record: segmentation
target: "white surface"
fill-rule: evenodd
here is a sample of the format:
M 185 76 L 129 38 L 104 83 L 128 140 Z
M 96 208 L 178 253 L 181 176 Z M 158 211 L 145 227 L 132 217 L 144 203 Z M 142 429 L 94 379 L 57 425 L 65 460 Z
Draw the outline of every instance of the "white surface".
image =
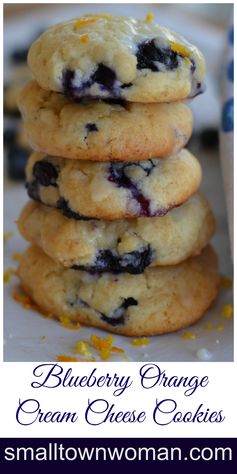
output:
M 72 355 L 72 348 L 78 340 L 88 340 L 91 334 L 96 334 L 104 337 L 108 334 L 97 329 L 83 327 L 80 331 L 73 331 L 65 329 L 57 322 L 43 318 L 35 312 L 25 309 L 12 299 L 12 291 L 16 289 L 17 281 L 14 276 L 9 284 L 5 284 L 5 319 L 4 330 L 5 334 L 4 355 L 4 361 L 40 361 L 55 360 L 58 354 Z M 199 361 L 197 353 L 200 349 L 204 348 L 211 352 L 211 361 L 228 361 L 233 360 L 233 350 L 232 343 L 233 337 L 232 320 L 226 320 L 220 315 L 223 304 L 232 302 L 232 290 L 222 290 L 217 301 L 206 315 L 204 319 L 190 329 L 197 337 L 193 340 L 182 340 L 182 335 L 185 331 L 158 337 L 149 338 L 149 345 L 138 347 L 131 346 L 131 338 L 114 336 L 114 345 L 124 349 L 127 360 L 140 361 Z M 137 5 L 134 12 L 134 5 L 107 5 L 67 6 L 67 14 L 61 7 L 53 10 L 53 14 L 38 13 L 36 17 L 19 19 L 17 25 L 11 21 L 5 29 L 5 53 L 7 54 L 16 44 L 20 45 L 22 40 L 27 42 L 34 32 L 47 25 L 88 11 L 111 11 L 124 14 L 133 14 L 138 17 L 144 17 L 147 11 L 156 10 L 156 6 Z M 230 276 L 232 270 L 229 253 L 229 248 L 224 197 L 217 156 L 206 155 L 201 152 L 202 164 L 204 168 L 204 177 L 202 187 L 210 201 L 217 218 L 218 230 L 214 242 L 220 258 L 220 270 L 223 275 Z M 173 15 L 169 13 L 160 13 L 157 6 L 156 20 L 178 31 L 199 46 L 208 58 L 208 65 L 213 74 L 215 73 L 220 50 L 222 46 L 222 33 L 217 30 L 205 29 L 205 33 L 200 34 L 200 29 L 195 22 L 188 21 L 183 12 Z M 23 185 L 8 187 L 5 192 L 5 231 L 14 231 L 14 235 L 5 245 L 5 267 L 11 267 L 17 264 L 11 260 L 13 252 L 21 252 L 27 245 L 18 235 L 14 224 L 24 203 L 27 199 Z M 212 85 L 204 96 L 196 99 L 195 103 L 196 126 L 211 124 L 215 125 L 218 121 L 218 105 L 217 94 Z M 222 333 L 215 329 L 209 331 L 203 328 L 209 322 L 215 327 L 224 325 L 225 329 Z M 125 360 L 121 357 L 114 356 L 110 360 Z M 46 336 L 45 341 L 40 338 Z M 101 360 L 97 354 L 96 359 Z M 211 83 L 210 75 L 208 81 Z

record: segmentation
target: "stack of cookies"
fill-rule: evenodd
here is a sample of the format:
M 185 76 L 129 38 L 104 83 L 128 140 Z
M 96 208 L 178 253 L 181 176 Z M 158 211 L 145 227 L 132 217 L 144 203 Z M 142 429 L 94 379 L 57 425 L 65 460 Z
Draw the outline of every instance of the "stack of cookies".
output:
M 29 160 L 26 171 L 27 188 L 30 199 L 17 222 L 20 232 L 32 245 L 24 254 L 18 271 L 23 289 L 41 308 L 59 318 L 66 316 L 72 321 L 101 328 L 115 333 L 134 336 L 156 335 L 180 329 L 193 323 L 200 318 L 216 296 L 218 280 L 217 271 L 217 258 L 208 243 L 214 231 L 214 219 L 206 199 L 197 192 L 201 181 L 201 168 L 196 158 L 184 147 L 192 134 L 192 113 L 183 100 L 201 93 L 205 67 L 203 55 L 182 37 L 153 23 L 152 16 L 148 15 L 145 21 L 109 15 L 88 15 L 52 27 L 37 39 L 29 51 L 28 62 L 35 79 L 22 90 L 19 104 L 29 142 L 34 151 Z

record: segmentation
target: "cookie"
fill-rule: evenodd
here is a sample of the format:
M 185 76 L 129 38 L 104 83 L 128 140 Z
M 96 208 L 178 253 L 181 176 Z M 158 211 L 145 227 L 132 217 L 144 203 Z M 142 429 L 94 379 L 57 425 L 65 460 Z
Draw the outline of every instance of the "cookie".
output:
M 137 102 L 170 102 L 180 100 L 198 94 L 201 90 L 205 72 L 205 63 L 204 58 L 200 51 L 181 36 L 150 21 L 136 20 L 131 17 L 124 17 L 99 14 L 101 15 L 88 15 L 61 23 L 51 27 L 36 40 L 31 46 L 28 57 L 28 62 L 34 76 L 41 87 L 47 90 L 58 91 L 69 97 L 78 99 L 84 97 L 118 99 Z
M 6 84 L 4 88 L 4 113 L 11 116 L 18 117 L 19 113 L 18 104 L 17 106 L 19 96 L 21 92 L 22 88 L 31 78 L 31 74 L 29 69 L 26 64 L 22 64 L 15 67 L 12 72 L 10 80 Z
M 188 106 L 181 102 L 170 104 L 143 104 L 127 102 L 122 100 L 112 101 L 103 100 L 97 101 L 84 100 L 77 102 L 71 100 L 58 93 L 43 90 L 36 82 L 32 80 L 23 90 L 20 96 L 19 106 L 23 115 L 26 133 L 33 149 L 57 156 L 63 156 L 67 158 L 99 161 L 118 160 L 124 161 L 133 160 L 147 159 L 154 156 L 162 158 L 175 153 L 185 146 L 192 133 L 192 114 Z
M 53 259 L 60 262 L 64 266 L 92 272 L 127 272 L 133 274 L 142 273 L 146 267 L 151 266 L 177 264 L 191 256 L 199 254 L 209 241 L 215 229 L 215 221 L 206 199 L 202 195 L 198 194 L 178 208 L 174 209 L 162 218 L 157 217 L 110 221 L 96 220 L 78 221 L 64 217 L 59 211 L 32 201 L 28 202 L 22 212 L 18 221 L 18 228 L 23 238 L 42 248 L 45 253 Z
M 162 160 L 151 160 L 132 162 L 94 162 L 70 160 L 62 158 L 49 156 L 35 152 L 31 155 L 26 168 L 27 191 L 30 197 L 47 205 L 60 209 L 64 215 L 76 219 L 85 218 L 117 219 L 129 217 L 146 217 L 163 216 L 171 209 L 183 203 L 197 191 L 201 180 L 201 170 L 198 160 L 188 151 L 184 149 L 177 154 Z
M 42 310 L 51 313 L 57 318 L 67 316 L 71 321 L 101 328 L 119 334 L 134 336 L 156 335 L 177 330 L 194 323 L 201 317 L 217 295 L 218 280 L 217 267 L 217 258 L 211 247 L 207 247 L 200 256 L 191 258 L 176 266 L 158 267 L 147 269 L 141 275 L 133 275 L 126 273 L 115 275 L 109 273 L 97 274 L 91 274 L 78 270 L 66 269 L 44 254 L 42 250 L 36 247 L 30 247 L 23 256 L 20 262 L 18 272 L 23 290 L 31 297 Z

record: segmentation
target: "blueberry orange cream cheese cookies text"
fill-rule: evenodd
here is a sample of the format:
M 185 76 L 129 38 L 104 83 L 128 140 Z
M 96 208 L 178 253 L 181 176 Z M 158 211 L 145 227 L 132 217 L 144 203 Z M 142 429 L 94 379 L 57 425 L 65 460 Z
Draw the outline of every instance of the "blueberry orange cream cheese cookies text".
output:
M 185 148 L 192 133 L 192 113 L 183 100 L 195 96 L 202 91 L 205 72 L 204 58 L 197 48 L 182 37 L 154 23 L 148 15 L 145 21 L 105 14 L 101 15 L 88 15 L 53 26 L 35 41 L 29 51 L 28 60 L 34 79 L 25 86 L 20 95 L 19 102 L 28 139 L 33 149 L 26 168 L 26 188 L 31 201 L 27 203 L 18 220 L 18 227 L 22 236 L 32 244 L 20 260 L 18 274 L 24 291 L 40 308 L 58 318 L 65 314 L 70 321 L 96 327 L 122 335 L 133 336 L 157 335 L 177 330 L 194 323 L 201 318 L 216 296 L 218 285 L 218 267 L 216 254 L 208 244 L 215 230 L 215 221 L 207 200 L 198 191 L 201 180 L 201 168 L 197 159 Z

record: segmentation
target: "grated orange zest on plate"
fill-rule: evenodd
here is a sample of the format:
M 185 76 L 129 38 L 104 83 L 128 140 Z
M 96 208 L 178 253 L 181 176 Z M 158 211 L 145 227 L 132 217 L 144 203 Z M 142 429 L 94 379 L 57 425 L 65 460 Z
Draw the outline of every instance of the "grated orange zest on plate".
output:
M 139 346 L 148 345 L 149 343 L 149 339 L 146 337 L 142 337 L 140 338 L 136 338 L 131 341 L 131 344 L 135 346 Z
M 207 323 L 204 327 L 204 329 L 209 330 L 213 330 L 214 328 L 213 324 L 211 323 Z
M 27 309 L 34 309 L 38 308 L 36 306 L 31 300 L 28 296 L 16 293 L 17 292 L 13 292 L 12 296 L 14 300 L 22 304 L 23 307 Z
M 102 360 L 108 360 L 111 354 L 111 352 L 123 353 L 125 352 L 121 349 L 117 347 L 113 346 L 113 341 L 114 339 L 112 335 L 108 335 L 107 338 L 105 338 L 99 337 L 95 335 L 91 335 L 90 340 L 90 342 L 95 349 L 98 350 L 100 356 Z
M 4 271 L 3 279 L 4 283 L 8 283 L 10 281 L 11 277 L 11 276 L 15 274 L 15 269 L 10 267 Z
M 124 350 L 115 346 L 114 345 L 111 349 L 111 352 L 120 353 L 124 353 Z
M 68 356 L 63 354 L 59 354 L 57 357 L 57 361 L 60 362 L 93 362 L 96 360 L 94 359 L 78 359 L 75 357 Z
M 60 322 L 63 327 L 70 330 L 79 330 L 81 326 L 80 327 L 80 323 L 73 323 L 68 316 L 64 315 L 65 316 L 61 316 L 59 319 Z
M 181 337 L 183 338 L 181 339 L 190 340 L 196 339 L 196 335 L 194 333 L 187 331 L 183 333 Z
M 78 362 L 78 359 L 74 357 L 68 356 L 63 354 L 59 354 L 57 357 L 57 361 L 60 362 Z
M 222 312 L 222 316 L 226 319 L 231 319 L 233 316 L 233 306 L 230 304 L 225 304 L 224 306 L 223 304 Z
M 87 357 L 88 357 L 92 358 L 92 354 L 89 350 L 89 342 L 83 341 L 78 341 L 74 347 L 73 352 L 73 353 L 77 354 L 78 353 Z
M 109 357 L 111 352 L 113 340 L 113 336 L 109 335 L 108 334 L 107 338 L 102 338 L 95 335 L 91 335 L 90 340 L 91 343 L 93 347 L 99 351 L 101 359 L 103 360 L 107 360 Z
M 222 332 L 226 329 L 225 328 L 223 325 L 220 325 L 216 327 L 217 331 Z
M 21 260 L 22 256 L 23 255 L 18 252 L 14 252 L 12 255 L 12 259 L 15 261 L 17 261 Z
M 13 232 L 9 231 L 8 232 L 4 232 L 3 237 L 3 238 L 5 244 L 14 234 Z

